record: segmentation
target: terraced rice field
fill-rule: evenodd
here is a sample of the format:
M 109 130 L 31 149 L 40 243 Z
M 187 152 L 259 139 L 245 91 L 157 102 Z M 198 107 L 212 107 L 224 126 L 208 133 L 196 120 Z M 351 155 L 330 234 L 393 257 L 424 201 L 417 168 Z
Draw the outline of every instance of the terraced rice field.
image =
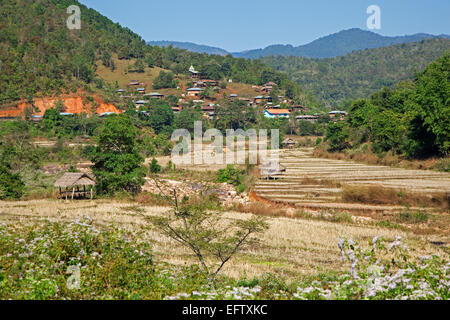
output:
M 339 193 L 343 190 L 339 187 L 315 183 L 308 183 L 307 181 L 324 180 L 337 182 L 341 184 L 358 185 L 374 185 L 423 193 L 443 192 L 450 193 L 450 174 L 426 170 L 412 170 L 373 165 L 369 165 L 348 161 L 317 158 L 312 157 L 312 148 L 305 148 L 300 150 L 280 150 L 280 163 L 286 167 L 286 172 L 278 179 L 272 180 L 261 179 L 255 184 L 254 191 L 257 195 L 273 201 L 288 203 L 301 207 L 315 209 L 338 209 L 352 211 L 377 211 L 396 210 L 400 208 L 395 206 L 380 206 L 345 203 L 341 203 Z

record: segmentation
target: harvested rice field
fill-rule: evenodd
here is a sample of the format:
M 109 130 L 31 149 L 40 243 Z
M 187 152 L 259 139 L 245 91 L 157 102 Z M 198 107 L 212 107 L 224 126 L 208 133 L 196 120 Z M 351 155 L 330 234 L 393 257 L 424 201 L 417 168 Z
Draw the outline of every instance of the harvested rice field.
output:
M 382 236 L 391 241 L 400 236 L 411 249 L 414 256 L 442 253 L 443 247 L 434 245 L 433 241 L 442 240 L 438 236 L 418 235 L 406 231 L 363 224 L 339 223 L 306 219 L 295 219 L 283 217 L 268 217 L 269 230 L 260 236 L 257 243 L 247 247 L 236 255 L 225 267 L 224 274 L 237 279 L 244 274 L 250 277 L 259 276 L 269 272 L 292 278 L 324 272 L 348 271 L 349 263 L 343 263 L 337 243 L 341 237 L 352 238 L 365 244 L 375 236 Z M 94 224 L 100 227 L 115 224 L 132 232 L 138 238 L 150 241 L 155 255 L 159 259 L 175 264 L 196 263 L 195 257 L 186 249 L 173 240 L 162 235 L 152 227 L 145 218 L 147 216 L 164 215 L 171 209 L 167 207 L 142 206 L 134 202 L 111 200 L 66 201 L 62 200 L 32 200 L 28 201 L 0 201 L 0 223 L 11 223 L 36 225 L 45 221 L 70 223 L 85 216 L 91 217 Z M 225 219 L 247 219 L 251 215 L 232 211 L 224 214 Z
M 373 165 L 369 165 L 348 161 L 317 158 L 312 156 L 313 148 L 302 148 L 301 150 L 280 150 L 280 163 L 287 168 L 283 175 L 276 179 L 261 179 L 256 182 L 253 191 L 259 196 L 277 202 L 292 204 L 298 207 L 317 209 L 335 209 L 351 211 L 370 211 L 379 212 L 400 210 L 403 206 L 393 205 L 380 205 L 347 203 L 340 198 L 344 186 L 379 186 L 392 189 L 392 192 L 404 191 L 417 193 L 421 195 L 442 194 L 446 195 L 450 194 L 450 174 L 427 170 L 412 170 Z

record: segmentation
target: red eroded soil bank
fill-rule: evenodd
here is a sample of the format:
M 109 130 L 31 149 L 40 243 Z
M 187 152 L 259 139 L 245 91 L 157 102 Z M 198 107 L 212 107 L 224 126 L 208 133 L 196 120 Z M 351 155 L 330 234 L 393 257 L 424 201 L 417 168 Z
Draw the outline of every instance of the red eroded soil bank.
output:
M 46 110 L 56 106 L 56 102 L 60 100 L 64 102 L 65 108 L 64 112 L 79 114 L 83 113 L 92 114 L 92 110 L 90 102 L 88 102 L 80 95 L 75 96 L 44 98 L 38 98 L 34 100 L 34 104 L 39 110 L 39 112 L 34 112 L 33 115 L 39 115 L 43 116 Z M 0 117 L 19 117 L 25 114 L 25 110 L 28 104 L 22 100 L 14 107 L 0 109 Z M 95 95 L 93 98 L 97 105 L 95 112 L 99 114 L 106 112 L 120 113 L 120 110 L 115 105 L 106 103 Z

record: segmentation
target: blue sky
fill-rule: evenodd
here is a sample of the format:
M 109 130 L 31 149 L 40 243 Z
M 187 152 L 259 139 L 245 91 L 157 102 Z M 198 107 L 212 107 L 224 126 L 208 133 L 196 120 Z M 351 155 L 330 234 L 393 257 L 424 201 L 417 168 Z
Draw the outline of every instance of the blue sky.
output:
M 358 27 L 367 31 L 366 22 L 368 15 L 365 11 L 369 5 L 378 5 L 381 10 L 381 30 L 374 30 L 383 35 L 401 35 L 419 33 L 450 34 L 450 0 L 315 0 L 311 1 L 297 0 L 219 0 L 199 1 L 175 0 L 80 0 L 80 2 L 139 34 L 146 40 L 164 40 L 185 41 L 220 47 L 232 52 L 265 47 L 272 44 L 291 44 L 296 46 L 310 42 L 320 37 L 346 29 Z

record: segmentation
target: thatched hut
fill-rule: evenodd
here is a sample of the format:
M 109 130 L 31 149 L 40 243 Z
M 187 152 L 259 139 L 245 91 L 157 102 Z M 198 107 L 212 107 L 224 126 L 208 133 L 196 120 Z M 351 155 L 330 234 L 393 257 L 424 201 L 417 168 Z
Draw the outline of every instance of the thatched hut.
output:
M 269 161 L 259 166 L 260 172 L 261 177 L 268 178 L 266 179 L 272 178 L 276 178 L 280 176 L 286 171 L 286 167 L 282 165 L 277 161 Z
M 91 199 L 93 198 L 93 188 L 96 184 L 96 183 L 93 177 L 86 173 L 66 173 L 54 183 L 54 187 L 59 188 L 59 196 L 68 199 L 68 195 L 71 194 L 71 199 L 85 197 L 89 194 Z
M 282 141 L 282 145 L 284 148 L 293 149 L 295 146 L 295 142 L 294 140 L 290 138 L 287 138 Z

